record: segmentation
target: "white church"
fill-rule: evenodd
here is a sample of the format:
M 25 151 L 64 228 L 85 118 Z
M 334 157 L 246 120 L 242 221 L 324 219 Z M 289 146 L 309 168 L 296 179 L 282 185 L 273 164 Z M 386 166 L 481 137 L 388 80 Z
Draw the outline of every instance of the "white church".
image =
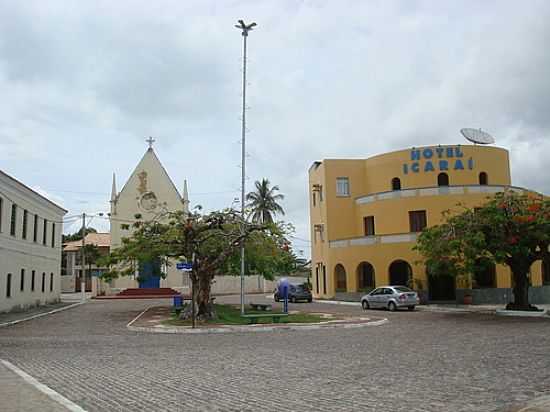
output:
M 136 221 L 136 214 L 141 215 L 143 220 L 153 220 L 164 212 L 181 210 L 189 212 L 189 203 L 186 180 L 184 183 L 181 195 L 155 153 L 152 146 L 154 139 L 148 138 L 149 147 L 121 190 L 117 191 L 115 174 L 113 178 L 110 205 L 110 225 L 111 245 L 112 249 L 119 247 L 123 238 L 131 235 L 132 223 Z M 174 264 L 166 268 L 156 268 L 167 274 L 166 279 L 155 275 L 152 262 L 141 266 L 134 276 L 115 279 L 108 284 L 100 284 L 99 289 L 109 294 L 114 294 L 129 288 L 172 288 L 179 292 L 187 292 L 189 281 L 187 274 L 177 270 Z
M 110 220 L 111 250 L 120 246 L 123 238 L 131 236 L 132 223 L 136 221 L 135 215 L 140 213 L 142 220 L 153 220 L 164 212 L 182 210 L 189 213 L 189 199 L 187 185 L 187 180 L 183 182 L 181 194 L 170 178 L 153 149 L 154 138 L 147 139 L 149 147 L 121 190 L 117 191 L 115 175 L 113 174 L 112 188 L 110 204 Z M 165 288 L 164 292 L 169 293 L 171 288 L 174 292 L 187 294 L 191 291 L 188 273 L 176 270 L 175 261 L 166 268 L 154 267 L 152 263 L 146 263 L 140 266 L 134 276 L 115 279 L 108 283 L 97 280 L 91 284 L 93 296 L 122 294 L 139 296 L 141 291 L 147 290 L 151 291 Z M 217 276 L 212 286 L 212 293 L 217 294 L 240 293 L 240 279 L 235 276 Z M 271 292 L 275 288 L 276 282 L 266 280 L 261 276 L 254 275 L 245 277 L 245 293 L 258 293 Z M 162 278 L 154 274 L 162 271 L 167 277 Z M 300 277 L 297 281 L 305 281 Z

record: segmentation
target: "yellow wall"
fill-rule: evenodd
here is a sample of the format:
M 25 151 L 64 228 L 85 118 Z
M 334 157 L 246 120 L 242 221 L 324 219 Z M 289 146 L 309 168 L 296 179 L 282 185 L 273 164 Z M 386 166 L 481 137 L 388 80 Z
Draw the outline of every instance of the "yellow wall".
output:
M 475 145 L 421 147 L 393 152 L 366 159 L 330 159 L 315 163 L 309 170 L 309 190 L 314 294 L 318 296 L 333 297 L 335 292 L 335 266 L 342 263 L 346 271 L 347 291 L 357 291 L 357 267 L 364 260 L 374 265 L 376 285 L 389 284 L 389 266 L 394 260 L 403 259 L 412 266 L 413 278 L 423 280 L 423 289 L 427 288 L 425 271 L 418 254 L 412 251 L 414 240 L 385 243 L 380 238 L 388 239 L 387 235 L 403 234 L 410 237 L 409 211 L 426 210 L 428 227 L 440 223 L 443 211 L 449 209 L 459 210 L 456 204 L 472 207 L 483 204 L 491 193 L 480 193 L 480 190 L 500 190 L 511 185 L 508 151 L 503 148 Z M 365 239 L 362 219 L 366 216 L 375 216 L 376 243 L 369 245 L 351 245 L 349 239 Z M 512 282 L 508 267 L 497 266 L 496 287 L 510 287 Z M 350 197 L 336 197 L 336 177 L 348 177 L 350 184 Z M 322 291 L 322 271 L 319 272 L 320 293 L 316 293 L 316 268 L 325 264 L 327 277 L 327 294 Z M 445 167 L 446 161 L 450 187 L 438 188 L 437 179 L 440 166 Z M 532 285 L 541 285 L 541 266 L 539 261 L 532 269 Z M 316 205 L 312 203 L 313 185 L 322 185 L 323 201 L 319 201 L 318 193 Z M 392 192 L 391 182 L 394 177 L 401 179 L 401 191 Z M 322 224 L 324 228 L 324 241 L 312 230 L 315 224 Z M 488 186 L 479 186 L 479 175 L 482 171 L 488 174 Z M 347 241 L 344 247 L 329 246 L 331 242 Z M 455 170 L 455 161 L 460 159 L 459 168 Z

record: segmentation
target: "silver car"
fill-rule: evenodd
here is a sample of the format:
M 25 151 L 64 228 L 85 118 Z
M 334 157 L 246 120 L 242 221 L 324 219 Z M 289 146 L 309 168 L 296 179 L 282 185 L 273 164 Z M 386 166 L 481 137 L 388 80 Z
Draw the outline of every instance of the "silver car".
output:
M 407 307 L 411 312 L 420 301 L 416 292 L 404 286 L 384 286 L 375 289 L 369 293 L 361 297 L 361 303 L 364 310 L 371 308 L 386 308 L 393 311 L 401 307 Z

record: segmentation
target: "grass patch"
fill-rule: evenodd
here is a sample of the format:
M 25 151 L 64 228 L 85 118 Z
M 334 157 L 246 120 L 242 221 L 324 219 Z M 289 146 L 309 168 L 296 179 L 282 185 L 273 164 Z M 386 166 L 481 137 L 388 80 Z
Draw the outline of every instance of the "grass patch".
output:
M 196 324 L 209 325 L 244 325 L 249 324 L 249 320 L 240 316 L 240 306 L 232 305 L 216 304 L 215 307 L 219 319 L 205 322 L 199 322 Z M 320 315 L 300 312 L 302 313 L 290 314 L 286 317 L 280 319 L 279 323 L 317 323 L 328 320 Z M 174 312 L 171 319 L 163 321 L 162 324 L 166 325 L 181 326 L 188 326 L 192 324 L 191 320 L 179 320 Z M 275 310 L 270 312 L 250 310 L 245 312 L 248 314 L 257 314 L 282 313 L 281 311 Z M 272 318 L 260 318 L 257 323 L 266 324 L 272 324 Z

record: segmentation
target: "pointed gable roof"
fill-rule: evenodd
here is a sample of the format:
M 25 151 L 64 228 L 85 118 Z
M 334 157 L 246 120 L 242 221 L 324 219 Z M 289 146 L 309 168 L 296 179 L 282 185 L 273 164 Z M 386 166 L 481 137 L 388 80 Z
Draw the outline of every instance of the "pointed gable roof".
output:
M 170 183 L 174 190 L 177 195 L 178 199 L 182 202 L 184 202 L 177 188 L 171 179 L 166 170 L 158 158 L 152 147 L 149 147 L 141 159 L 136 167 L 127 180 L 120 192 L 116 196 L 118 201 L 119 196 L 124 192 L 132 178 L 135 175 L 139 172 L 139 170 L 148 168 L 151 164 L 153 167 L 157 166 L 164 178 Z

